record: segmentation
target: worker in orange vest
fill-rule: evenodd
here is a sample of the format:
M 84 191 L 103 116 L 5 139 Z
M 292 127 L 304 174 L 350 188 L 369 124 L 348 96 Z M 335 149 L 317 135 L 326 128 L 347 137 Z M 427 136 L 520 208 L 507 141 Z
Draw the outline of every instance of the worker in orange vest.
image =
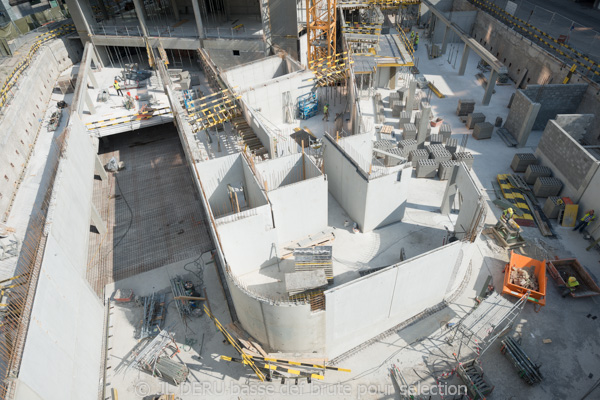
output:
M 578 230 L 581 234 L 583 231 L 596 217 L 594 213 L 594 210 L 590 210 L 581 218 L 577 224 L 573 229 L 573 231 Z

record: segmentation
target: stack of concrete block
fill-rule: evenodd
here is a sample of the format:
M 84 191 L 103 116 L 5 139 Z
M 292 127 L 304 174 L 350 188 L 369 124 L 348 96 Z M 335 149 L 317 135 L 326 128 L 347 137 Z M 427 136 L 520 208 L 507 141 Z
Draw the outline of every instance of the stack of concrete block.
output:
M 467 120 L 466 125 L 468 129 L 473 129 L 475 125 L 476 124 L 485 122 L 486 116 L 482 113 L 470 113 L 467 118 Z
M 453 154 L 453 160 L 457 161 L 458 162 L 464 162 L 469 170 L 471 169 L 474 161 L 473 155 L 469 152 L 457 152 Z
M 443 143 L 443 139 L 442 135 L 436 134 L 431 134 L 430 136 L 430 140 L 429 140 L 431 144 L 441 144 Z
M 513 158 L 511 165 L 511 169 L 515 172 L 525 172 L 528 166 L 533 164 L 537 165 L 539 163 L 537 159 L 533 153 L 517 153 Z
M 482 122 L 480 123 L 476 123 L 474 126 L 473 137 L 478 140 L 487 139 L 492 137 L 492 134 L 494 127 L 491 123 L 487 122 Z
M 411 118 L 411 114 L 409 112 L 405 111 L 404 111 L 400 113 L 400 118 L 399 125 L 401 128 L 406 124 L 410 123 Z
M 450 138 L 446 140 L 445 149 L 448 151 L 452 154 L 454 154 L 456 151 L 458 147 L 458 143 L 457 139 L 453 138 Z
M 422 114 L 421 111 L 417 111 L 416 113 L 415 111 L 415 122 L 414 122 L 417 127 L 418 127 L 421 119 Z
M 552 170 L 548 167 L 535 164 L 527 166 L 524 177 L 525 181 L 529 184 L 534 184 L 538 177 L 552 177 Z
M 408 157 L 408 156 L 412 150 L 416 150 L 417 148 L 417 141 L 413 139 L 403 139 L 398 143 L 398 147 L 402 152 L 403 157 Z
M 395 117 L 399 117 L 401 112 L 402 112 L 402 102 L 400 99 L 400 94 L 397 92 L 392 92 L 390 95 L 390 99 L 389 103 L 390 107 L 392 110 L 392 116 Z
M 430 144 L 425 146 L 425 150 L 426 148 L 429 154 L 430 154 L 434 152 L 435 151 L 444 151 L 446 150 L 444 145 L 440 144 Z
M 386 155 L 384 157 L 384 163 L 386 167 L 389 167 L 397 165 L 401 163 L 403 161 L 395 157 L 393 157 Z M 383 150 L 389 153 L 394 154 L 400 156 L 400 157 L 404 157 L 402 150 L 396 147 L 392 148 Z
M 443 138 L 444 140 L 444 144 L 451 136 L 451 127 L 449 124 L 444 123 L 440 126 L 438 134 L 439 133 Z
M 452 154 L 446 150 L 445 149 L 443 150 L 433 150 L 430 155 L 430 159 L 432 159 L 439 163 L 452 160 Z
M 438 171 L 438 176 L 440 180 L 446 180 L 450 179 L 451 176 L 454 169 L 454 167 L 458 165 L 458 162 L 454 161 L 450 160 L 452 161 L 444 161 L 439 164 Z
M 416 178 L 435 178 L 436 174 L 438 163 L 433 160 L 426 159 L 424 160 L 418 160 L 416 167 Z
M 473 113 L 475 106 L 475 101 L 472 99 L 459 99 L 458 104 L 457 111 L 457 115 L 460 116 L 466 116 L 472 113 Z
M 557 204 L 561 197 L 553 196 L 549 196 L 546 200 L 546 201 L 543 207 L 543 211 L 546 216 L 550 219 L 557 218 L 560 210 L 564 208 L 564 204 Z
M 536 197 L 542 197 L 557 196 L 560 192 L 562 188 L 563 184 L 559 179 L 552 177 L 538 177 L 534 183 L 533 192 Z
M 412 166 L 416 168 L 418 161 L 423 160 L 428 160 L 429 158 L 429 153 L 424 149 L 418 149 L 410 151 L 408 159 L 412 162 Z
M 384 150 L 388 149 L 395 148 L 397 147 L 396 142 L 389 140 L 382 139 L 382 140 L 375 141 L 372 146 L 377 149 Z
M 417 135 L 417 128 L 415 124 L 408 123 L 403 125 L 403 139 L 416 139 Z

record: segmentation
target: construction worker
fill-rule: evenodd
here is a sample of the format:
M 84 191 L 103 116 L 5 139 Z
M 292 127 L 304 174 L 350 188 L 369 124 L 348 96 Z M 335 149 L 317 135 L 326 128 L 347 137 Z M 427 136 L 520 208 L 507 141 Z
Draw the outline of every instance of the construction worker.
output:
M 573 276 L 570 276 L 567 280 L 566 284 L 567 288 L 567 290 L 563 291 L 562 296 L 563 298 L 567 296 L 569 294 L 575 291 L 576 289 L 580 284 L 577 280 L 577 278 Z
M 415 37 L 415 32 L 413 31 L 411 31 L 410 36 L 411 41 L 415 42 L 414 41 Z
M 500 219 L 496 225 L 497 229 L 498 228 L 502 227 L 502 222 L 507 223 L 508 223 L 509 220 L 513 218 L 514 212 L 512 208 L 508 208 L 503 211 L 503 212 Z
M 415 38 L 414 41 L 414 50 L 416 51 L 418 49 L 419 39 L 419 34 L 417 33 Z
M 115 78 L 113 85 L 117 92 L 117 95 L 122 96 L 123 96 L 123 94 L 119 84 L 117 80 Z
M 577 224 L 573 229 L 573 231 L 578 230 L 581 234 L 583 231 L 596 217 L 594 213 L 594 210 L 590 210 L 581 218 Z
M 328 121 L 329 113 L 329 105 L 330 104 L 326 103 L 323 109 L 324 115 L 322 120 Z

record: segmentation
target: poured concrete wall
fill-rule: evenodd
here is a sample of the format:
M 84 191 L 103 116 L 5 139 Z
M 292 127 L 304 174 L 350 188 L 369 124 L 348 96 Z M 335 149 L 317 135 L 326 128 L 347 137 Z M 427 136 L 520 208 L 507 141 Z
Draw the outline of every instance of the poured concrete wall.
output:
M 80 59 L 83 50 L 79 41 L 67 39 L 57 39 L 39 49 L 36 56 L 24 75 L 20 77 L 18 83 L 19 91 L 13 90 L 15 96 L 4 110 L 5 114 L 0 122 L 0 184 L 0 221 L 6 218 L 10 204 L 19 187 L 21 175 L 25 168 L 33 150 L 33 145 L 38 134 L 46 134 L 44 117 L 46 108 L 53 105 L 49 103 L 55 82 L 61 72 L 70 67 Z
M 447 288 L 453 284 L 450 280 L 454 275 L 456 280 L 461 281 L 462 275 L 454 274 L 454 270 L 463 270 L 459 267 L 466 262 L 463 253 L 463 246 L 468 248 L 471 244 L 458 241 L 413 258 L 391 267 L 326 291 L 326 328 L 327 358 L 334 358 L 408 319 L 443 301 L 447 293 Z
M 478 11 L 449 11 L 442 14 L 457 26 L 467 33 L 471 32 L 471 31 L 476 19 Z M 446 28 L 446 25 L 440 22 L 436 22 L 435 28 L 433 34 L 433 43 L 440 43 L 443 41 Z M 462 42 L 459 36 L 450 31 L 448 34 L 448 43 L 457 43 Z
M 231 68 L 222 73 L 230 86 L 238 92 L 244 91 L 248 87 L 277 78 L 288 73 L 287 66 L 284 59 L 278 56 L 273 56 Z
M 53 200 L 50 207 L 48 221 L 48 237 L 33 306 L 19 378 L 28 388 L 45 400 L 97 398 L 103 335 L 103 305 L 85 279 L 87 259 L 87 249 L 90 225 L 90 212 L 94 171 L 94 159 L 97 146 L 87 134 L 86 129 L 77 116 L 72 116 L 71 130 L 66 143 L 66 151 L 60 163 L 53 190 Z M 24 392 L 20 399 L 30 399 L 29 395 Z
M 368 232 L 377 228 L 400 221 L 403 219 L 405 213 L 407 198 L 409 192 L 412 173 L 412 166 L 409 164 L 389 169 L 393 171 L 386 175 L 369 180 L 368 184 L 366 200 L 364 224 L 362 228 L 364 232 Z
M 541 164 L 551 168 L 555 177 L 561 180 L 564 186 L 560 196 L 570 196 L 576 204 L 584 193 L 597 172 L 600 162 L 591 154 L 579 144 L 576 140 L 557 124 L 555 120 L 550 120 L 546 127 L 536 150 L 536 155 L 540 160 Z

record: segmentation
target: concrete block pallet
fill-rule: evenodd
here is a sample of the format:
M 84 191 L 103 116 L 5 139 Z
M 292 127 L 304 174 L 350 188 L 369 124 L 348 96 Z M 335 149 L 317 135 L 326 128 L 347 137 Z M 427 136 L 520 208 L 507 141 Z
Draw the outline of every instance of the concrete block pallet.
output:
M 440 144 L 428 144 L 430 145 L 426 145 L 425 148 L 428 152 L 430 155 L 435 151 L 442 151 L 446 150 L 444 145 Z
M 484 123 L 486 118 L 484 114 L 480 113 L 472 113 L 468 115 L 466 125 L 468 129 L 474 129 L 475 124 L 478 123 Z
M 439 164 L 438 171 L 438 176 L 440 180 L 446 180 L 450 179 L 451 176 L 454 169 L 454 167 L 458 165 L 458 161 L 454 161 L 450 160 L 452 161 L 444 161 Z
M 446 150 L 445 149 L 443 150 L 434 150 L 430 155 L 430 159 L 434 160 L 438 163 L 452 160 L 452 154 Z
M 384 150 L 394 148 L 398 147 L 396 143 L 397 142 L 389 140 L 383 139 L 381 140 L 375 141 L 373 145 L 376 149 Z
M 455 153 L 458 147 L 458 143 L 457 139 L 453 138 L 448 138 L 445 145 L 446 150 L 453 154 Z
M 534 184 L 538 177 L 552 177 L 552 170 L 548 167 L 535 164 L 527 166 L 524 177 L 526 183 L 530 184 Z
M 408 124 L 404 124 L 402 133 L 404 139 L 411 139 L 416 140 L 417 134 L 417 129 L 415 124 L 407 123 Z
M 433 144 L 442 144 L 443 142 L 443 136 L 438 134 L 431 134 L 430 139 L 430 143 Z
M 552 219 L 557 218 L 559 213 L 560 209 L 564 207 L 564 204 L 559 205 L 558 202 L 560 199 L 560 197 L 554 196 L 549 196 L 546 200 L 543 207 L 543 211 L 547 218 Z
M 517 153 L 513 158 L 510 167 L 515 172 L 525 172 L 528 166 L 534 164 L 539 164 L 539 162 L 533 153 Z
M 491 123 L 487 122 L 483 122 L 479 123 L 475 123 L 474 125 L 473 138 L 477 139 L 478 140 L 487 139 L 492 137 L 492 135 L 494 127 Z
M 416 178 L 434 178 L 436 175 L 436 173 L 439 163 L 433 160 L 429 159 L 422 160 L 418 160 L 416 167 Z
M 416 150 L 417 148 L 417 144 L 416 140 L 412 139 L 402 139 L 398 144 L 398 148 L 402 151 L 402 155 L 405 157 L 409 157 L 408 156 L 412 150 Z
M 400 113 L 399 127 L 402 128 L 403 128 L 405 124 L 409 124 L 411 121 L 411 115 L 409 112 L 405 111 L 404 111 Z
M 412 167 L 416 167 L 419 160 L 425 160 L 429 159 L 429 153 L 424 149 L 418 149 L 410 151 L 408 160 L 412 162 Z
M 401 163 L 402 161 L 395 157 L 390 157 L 392 156 L 385 155 L 384 158 L 384 163 L 386 167 L 389 167 L 397 165 Z M 402 150 L 396 147 L 387 149 L 384 150 L 388 153 L 395 154 L 402 157 L 405 157 Z
M 414 122 L 415 126 L 419 126 L 419 125 L 421 118 L 422 114 L 421 111 L 417 111 L 416 113 L 415 111 L 415 115 Z
M 474 161 L 473 155 L 469 152 L 458 152 L 453 154 L 453 160 L 457 161 L 458 162 L 464 162 L 469 170 L 471 169 Z
M 559 179 L 551 177 L 538 177 L 535 182 L 533 190 L 535 197 L 542 197 L 557 196 L 560 192 L 562 188 L 563 184 Z
M 443 137 L 443 141 L 445 144 L 449 138 L 450 140 L 452 130 L 450 125 L 446 123 L 443 123 L 440 127 L 438 133 L 439 134 Z
M 457 115 L 460 116 L 466 116 L 473 112 L 475 107 L 475 101 L 472 99 L 459 99 L 457 109 Z

